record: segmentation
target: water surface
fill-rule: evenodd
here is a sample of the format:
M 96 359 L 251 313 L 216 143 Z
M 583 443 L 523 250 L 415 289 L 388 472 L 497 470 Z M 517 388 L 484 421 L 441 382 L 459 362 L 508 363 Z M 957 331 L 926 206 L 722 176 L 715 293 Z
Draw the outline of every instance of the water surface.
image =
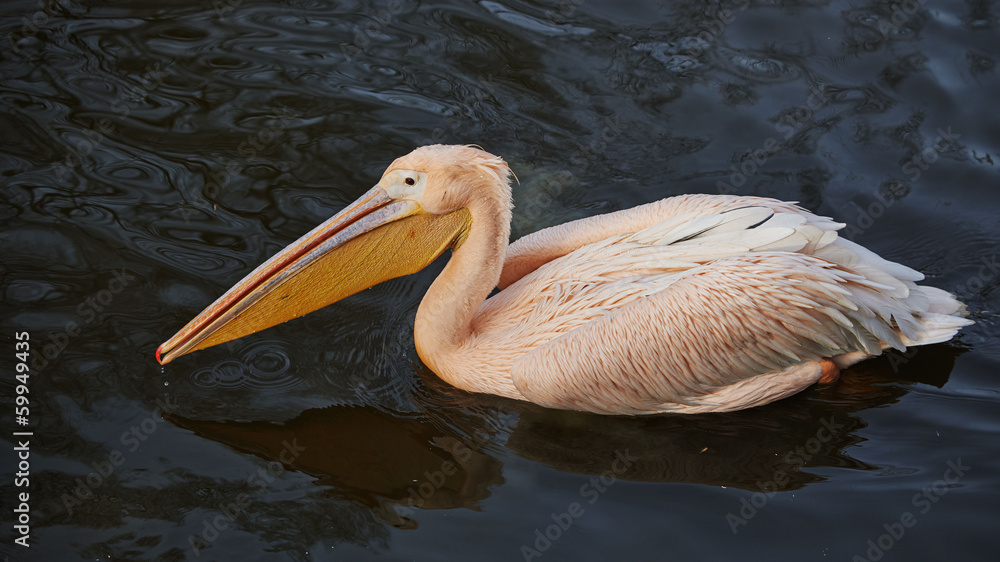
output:
M 995 2 L 933 0 L 914 2 L 603 1 L 351 2 L 226 0 L 166 2 L 65 1 L 60 3 L 9 2 L 3 7 L 0 85 L 0 286 L 3 342 L 3 554 L 13 560 L 431 560 L 994 559 L 1000 486 L 997 309 L 1000 136 L 997 9 Z M 255 266 L 367 190 L 395 157 L 431 142 L 476 143 L 508 160 L 517 175 L 513 235 L 682 193 L 732 193 L 786 198 L 845 223 L 844 235 L 926 274 L 928 283 L 960 294 L 976 323 L 954 341 L 859 364 L 831 385 L 755 410 L 706 416 L 606 417 L 558 411 L 452 389 L 422 365 L 412 345 L 412 320 L 423 292 L 443 265 L 386 283 L 307 317 L 161 367 L 152 359 L 156 346 Z M 32 346 L 29 426 L 13 421 L 15 333 L 29 332 Z M 15 430 L 30 429 L 30 488 L 15 486 Z M 14 544 L 15 492 L 30 491 L 30 550 Z

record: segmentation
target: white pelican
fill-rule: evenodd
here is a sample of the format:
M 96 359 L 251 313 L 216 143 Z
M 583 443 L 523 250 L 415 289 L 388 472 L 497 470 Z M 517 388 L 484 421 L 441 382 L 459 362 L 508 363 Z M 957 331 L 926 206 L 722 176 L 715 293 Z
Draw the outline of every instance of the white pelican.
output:
M 946 341 L 971 321 L 962 317 L 964 306 L 944 290 L 914 284 L 924 276 L 836 235 L 841 225 L 789 203 L 767 198 L 689 194 L 541 230 L 508 246 L 512 208 L 509 166 L 501 159 L 473 146 L 424 146 L 393 162 L 376 185 L 358 200 L 262 264 L 156 350 L 162 365 L 184 354 L 250 334 L 310 312 L 383 281 L 420 270 L 451 247 L 453 254 L 420 303 L 414 326 L 415 345 L 421 360 L 444 380 L 467 391 L 495 394 L 551 407 L 614 414 L 691 413 L 729 411 L 765 404 L 837 377 L 841 369 L 883 351 Z M 495 286 L 503 290 L 487 300 Z

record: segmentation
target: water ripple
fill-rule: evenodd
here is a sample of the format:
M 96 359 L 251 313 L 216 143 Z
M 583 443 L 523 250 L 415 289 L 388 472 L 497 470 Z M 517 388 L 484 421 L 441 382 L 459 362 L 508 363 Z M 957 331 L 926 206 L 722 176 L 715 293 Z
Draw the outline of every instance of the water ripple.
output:
M 500 3 L 486 0 L 481 0 L 479 4 L 497 18 L 505 22 L 530 31 L 552 37 L 571 35 L 572 36 L 585 36 L 595 33 L 594 29 L 564 24 L 559 24 L 523 13 L 515 11 Z
M 193 384 L 203 389 L 248 389 L 278 393 L 289 391 L 303 385 L 304 381 L 289 372 L 291 361 L 281 342 L 274 340 L 269 341 L 256 341 L 236 351 L 233 357 L 220 360 L 209 366 L 198 369 L 191 374 L 190 378 Z
M 737 50 L 724 47 L 718 47 L 715 52 L 720 65 L 741 76 L 759 81 L 776 82 L 786 82 L 799 78 L 801 73 L 797 66 L 764 53 L 745 50 Z

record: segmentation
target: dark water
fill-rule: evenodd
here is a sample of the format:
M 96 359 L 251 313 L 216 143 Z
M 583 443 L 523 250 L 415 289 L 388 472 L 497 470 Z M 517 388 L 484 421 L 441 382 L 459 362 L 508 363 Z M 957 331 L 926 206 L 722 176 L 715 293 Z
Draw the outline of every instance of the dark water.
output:
M 103 2 L 5 2 L 0 45 L 2 372 L 2 546 L 10 560 L 443 560 L 945 559 L 996 560 L 1000 496 L 1000 346 L 997 341 L 1000 133 L 997 6 L 990 1 L 668 2 L 382 2 L 359 4 L 312 1 Z M 845 235 L 927 274 L 928 283 L 961 294 L 977 323 L 952 342 L 862 363 L 833 384 L 753 411 L 693 417 L 613 418 L 554 411 L 450 388 L 420 364 L 412 345 L 412 319 L 423 291 L 442 266 L 379 286 L 301 320 L 158 367 L 154 348 L 258 263 L 368 189 L 392 159 L 429 142 L 477 143 L 508 160 L 517 174 L 514 236 L 548 225 L 689 192 L 755 194 L 792 200 L 846 223 Z M 14 422 L 16 333 L 30 334 L 29 424 Z M 29 492 L 30 549 L 15 544 L 16 493 Z M 31 430 L 28 486 L 15 486 L 18 436 Z

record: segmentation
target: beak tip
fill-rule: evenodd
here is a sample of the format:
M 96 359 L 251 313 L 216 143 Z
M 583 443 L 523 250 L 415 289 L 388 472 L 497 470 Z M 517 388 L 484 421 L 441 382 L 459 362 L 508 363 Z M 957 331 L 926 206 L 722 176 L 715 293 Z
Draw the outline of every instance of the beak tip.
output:
M 162 343 L 157 349 L 156 352 L 155 356 L 158 363 L 162 365 L 165 364 L 163 360 L 161 360 L 161 354 L 163 347 Z

